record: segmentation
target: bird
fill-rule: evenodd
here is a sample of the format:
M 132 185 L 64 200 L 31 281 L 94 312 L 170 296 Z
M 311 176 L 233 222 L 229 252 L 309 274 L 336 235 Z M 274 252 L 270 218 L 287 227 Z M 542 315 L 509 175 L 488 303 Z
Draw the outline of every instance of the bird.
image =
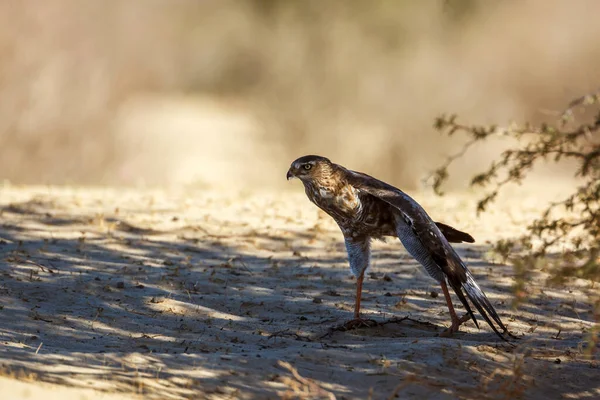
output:
M 303 183 L 308 199 L 332 218 L 338 225 L 343 235 L 351 272 L 356 278 L 356 294 L 353 320 L 348 322 L 354 324 L 362 322 L 360 315 L 360 305 L 364 273 L 370 264 L 372 240 L 383 240 L 387 237 L 397 237 L 410 255 L 422 265 L 430 276 L 440 284 L 451 318 L 451 324 L 441 336 L 452 336 L 463 323 L 472 319 L 479 330 L 479 324 L 469 303 L 468 299 L 498 337 L 506 341 L 505 335 L 508 331 L 491 303 L 474 278 L 472 274 L 450 243 L 475 242 L 471 235 L 445 224 L 433 221 L 421 205 L 406 193 L 391 185 L 364 173 L 351 170 L 332 162 L 326 157 L 315 155 L 307 155 L 294 160 L 287 171 L 286 180 L 297 178 Z M 457 315 L 447 286 L 452 288 L 467 312 L 461 319 Z

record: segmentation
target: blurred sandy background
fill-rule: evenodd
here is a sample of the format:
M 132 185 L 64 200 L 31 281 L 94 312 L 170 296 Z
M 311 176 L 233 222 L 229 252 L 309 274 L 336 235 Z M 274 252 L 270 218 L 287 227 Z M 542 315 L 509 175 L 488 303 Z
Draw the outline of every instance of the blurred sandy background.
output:
M 469 122 L 498 122 L 552 119 L 572 98 L 596 88 L 600 80 L 600 2 L 594 0 L 444 1 L 357 1 L 109 0 L 97 1 L 79 0 L 27 1 L 7 0 L 0 2 L 0 178 L 13 183 L 39 183 L 89 185 L 262 185 L 273 188 L 285 184 L 284 174 L 290 161 L 306 153 L 322 154 L 355 169 L 363 170 L 408 188 L 417 186 L 422 176 L 441 163 L 442 157 L 461 142 L 449 142 L 431 128 L 436 115 L 453 111 Z M 456 166 L 466 172 L 485 165 L 494 149 L 488 146 Z

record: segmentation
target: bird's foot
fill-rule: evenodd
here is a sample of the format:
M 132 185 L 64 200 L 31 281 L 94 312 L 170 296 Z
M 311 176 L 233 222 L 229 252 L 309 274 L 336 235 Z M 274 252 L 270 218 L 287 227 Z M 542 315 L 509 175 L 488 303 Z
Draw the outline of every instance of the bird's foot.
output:
M 375 327 L 381 325 L 377 321 L 370 319 L 354 318 L 354 319 L 333 327 L 330 327 L 326 333 L 320 337 L 322 339 L 331 335 L 336 332 L 344 332 L 356 329 L 363 328 Z
M 440 334 L 440 337 L 450 337 L 454 334 L 452 333 L 458 332 L 460 325 L 467 321 L 471 318 L 470 314 L 465 314 L 464 316 L 459 319 L 460 318 L 453 318 L 451 326 Z
M 458 331 L 458 326 L 455 326 L 453 325 L 449 328 L 448 328 L 439 334 L 440 337 L 444 337 L 448 338 L 453 336 L 454 333 Z
M 368 319 L 356 318 L 355 319 L 348 321 L 341 326 L 345 329 L 343 330 L 349 330 L 361 328 L 366 327 L 373 327 L 378 325 L 378 322 L 372 319 Z

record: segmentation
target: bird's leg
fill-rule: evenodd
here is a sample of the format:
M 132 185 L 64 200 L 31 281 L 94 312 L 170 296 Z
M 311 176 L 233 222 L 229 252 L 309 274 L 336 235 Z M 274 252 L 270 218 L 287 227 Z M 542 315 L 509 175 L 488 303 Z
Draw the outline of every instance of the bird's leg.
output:
M 350 236 L 345 238 L 345 242 L 349 260 L 350 268 L 356 278 L 356 293 L 354 313 L 354 319 L 345 323 L 341 330 L 346 330 L 364 326 L 373 326 L 377 323 L 372 320 L 364 320 L 360 318 L 360 310 L 362 294 L 362 287 L 364 278 L 364 274 L 369 265 L 370 259 L 370 238 L 365 236 Z
M 470 315 L 467 314 L 461 318 L 458 317 L 454 309 L 448 289 L 444 280 L 441 283 L 442 290 L 448 307 L 452 322 L 451 327 L 445 331 L 439 336 L 450 337 L 453 333 L 458 331 L 460 325 L 470 319 Z
M 362 319 L 360 316 L 360 309 L 362 293 L 362 288 L 364 277 L 364 270 L 357 279 L 356 292 L 355 304 L 354 315 L 354 319 L 347 322 L 343 325 L 345 330 L 353 329 L 361 327 L 368 327 L 377 325 L 376 321 L 368 319 L 369 320 Z

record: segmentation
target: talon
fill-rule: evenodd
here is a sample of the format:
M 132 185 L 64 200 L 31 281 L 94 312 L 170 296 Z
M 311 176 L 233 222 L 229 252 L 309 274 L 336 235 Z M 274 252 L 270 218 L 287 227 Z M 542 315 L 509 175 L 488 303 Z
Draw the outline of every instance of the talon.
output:
M 460 319 L 455 316 L 452 319 L 452 323 L 450 327 L 445 330 L 441 333 L 440 332 L 440 337 L 449 337 L 453 336 L 454 333 L 459 331 L 459 327 L 465 322 L 469 320 L 470 320 L 471 316 L 467 313 L 462 317 Z
M 462 322 L 459 322 L 463 319 L 461 318 L 462 319 L 452 323 L 452 325 L 441 333 L 440 332 L 440 337 L 452 337 L 454 333 L 459 331 L 459 327 Z
M 452 337 L 454 332 L 453 332 L 450 327 L 439 334 L 440 337 L 445 337 L 447 338 Z
M 363 327 L 373 327 L 377 325 L 377 323 L 375 320 L 369 319 L 355 318 L 355 319 L 348 321 L 347 322 L 343 324 L 343 326 L 346 330 L 357 329 Z

